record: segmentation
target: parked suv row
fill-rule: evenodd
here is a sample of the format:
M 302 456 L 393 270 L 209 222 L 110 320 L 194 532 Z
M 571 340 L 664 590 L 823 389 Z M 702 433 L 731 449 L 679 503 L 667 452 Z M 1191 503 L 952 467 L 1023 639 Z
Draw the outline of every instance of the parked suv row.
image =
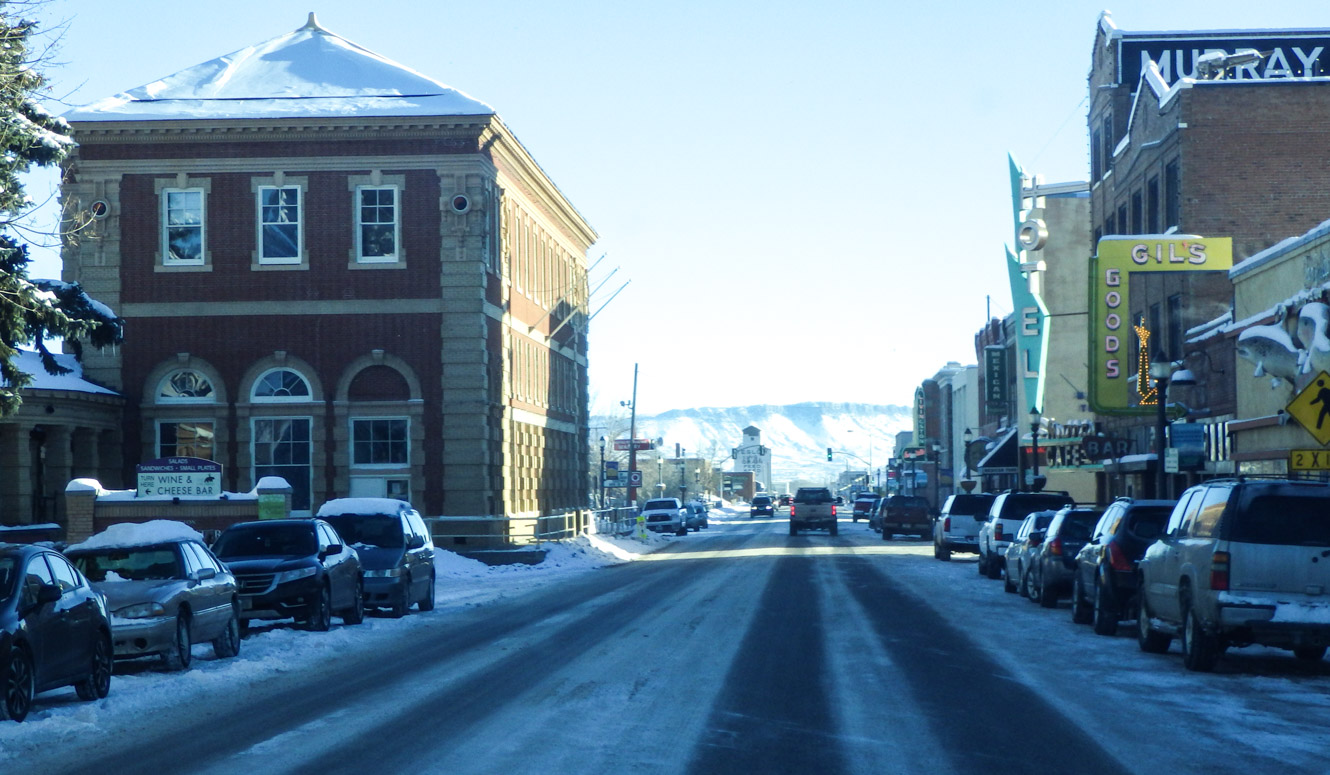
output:
M 1064 507 L 1074 505 L 1074 500 L 1066 492 L 1017 492 L 1013 491 L 999 494 L 995 496 L 978 535 L 979 573 L 993 579 L 1001 579 L 1005 564 L 1005 553 L 1023 520 L 1032 512 L 1046 510 L 1059 510 Z

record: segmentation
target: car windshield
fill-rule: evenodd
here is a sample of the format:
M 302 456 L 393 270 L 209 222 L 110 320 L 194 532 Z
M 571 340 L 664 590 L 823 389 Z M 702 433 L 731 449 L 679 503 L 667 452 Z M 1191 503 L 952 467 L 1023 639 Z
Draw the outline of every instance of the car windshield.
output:
M 1130 523 L 1127 528 L 1131 535 L 1139 540 L 1152 541 L 1161 534 L 1171 515 L 1172 507 L 1164 506 L 1155 506 L 1153 507 L 1141 507 L 1134 509 L 1130 512 Z
M 1301 492 L 1289 489 L 1281 491 L 1260 490 L 1244 498 L 1237 512 L 1241 517 L 1233 521 L 1228 539 L 1237 542 L 1273 545 L 1330 546 L 1330 489 L 1298 488 Z
M 105 582 L 180 579 L 184 577 L 183 567 L 173 546 L 160 545 L 144 547 L 116 548 L 73 553 L 68 557 L 74 564 L 91 582 Z
M 1035 511 L 1051 509 L 1059 509 L 1064 506 L 1070 505 L 1074 502 L 1069 496 L 1040 493 L 1015 493 L 1007 496 L 1002 506 L 1001 519 L 1008 519 L 1023 518 L 1023 516 Z
M 958 494 L 953 497 L 948 509 L 948 515 L 963 515 L 986 516 L 993 501 L 993 496 Z
M 0 601 L 6 602 L 12 597 L 15 586 L 14 582 L 16 575 L 17 559 L 11 555 L 4 557 L 0 557 Z
M 310 525 L 258 525 L 228 528 L 220 537 L 214 547 L 214 553 L 221 559 L 278 556 L 308 556 L 316 553 L 317 543 L 312 524 Z
M 325 518 L 336 530 L 342 539 L 353 546 L 369 546 L 385 548 L 400 548 L 404 546 L 403 530 L 400 518 L 394 515 L 339 515 Z
M 646 503 L 643 510 L 677 509 L 678 507 L 673 500 L 651 500 Z
M 1091 531 L 1101 515 L 1099 512 L 1086 511 L 1082 512 L 1070 512 L 1064 518 L 1059 528 L 1059 536 L 1065 539 L 1075 541 L 1084 541 L 1089 539 Z
M 833 499 L 828 490 L 824 489 L 810 489 L 806 490 L 800 490 L 795 497 L 796 501 L 807 504 L 824 504 L 831 503 Z

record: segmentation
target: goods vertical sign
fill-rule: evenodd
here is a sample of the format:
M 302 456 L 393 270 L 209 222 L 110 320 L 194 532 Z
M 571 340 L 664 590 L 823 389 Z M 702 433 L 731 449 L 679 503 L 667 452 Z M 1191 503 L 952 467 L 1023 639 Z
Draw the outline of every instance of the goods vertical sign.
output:
M 1089 397 L 1091 406 L 1097 413 L 1112 415 L 1146 414 L 1158 411 L 1152 401 L 1144 404 L 1132 397 L 1133 376 L 1140 380 L 1149 380 L 1148 364 L 1131 362 L 1132 345 L 1140 334 L 1134 327 L 1129 299 L 1130 275 L 1139 272 L 1190 271 L 1226 271 L 1232 268 L 1231 238 L 1208 238 L 1184 235 L 1137 235 L 1104 237 L 1098 243 L 1097 255 L 1091 259 L 1090 300 L 1091 321 L 1089 346 L 1091 373 Z

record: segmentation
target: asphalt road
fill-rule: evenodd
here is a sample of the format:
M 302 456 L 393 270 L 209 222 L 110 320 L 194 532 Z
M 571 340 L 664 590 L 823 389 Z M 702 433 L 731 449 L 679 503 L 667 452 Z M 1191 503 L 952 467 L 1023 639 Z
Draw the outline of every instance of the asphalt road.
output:
M 241 696 L 220 693 L 172 717 L 144 719 L 72 758 L 33 763 L 33 772 L 166 773 L 338 773 L 342 772 L 581 773 L 1115 773 L 1128 771 L 1105 749 L 892 576 L 893 560 L 876 535 L 847 523 L 837 539 L 820 532 L 789 537 L 780 518 L 720 524 L 677 540 L 645 561 L 600 570 L 522 597 L 441 617 L 405 632 L 392 646 L 300 669 Z

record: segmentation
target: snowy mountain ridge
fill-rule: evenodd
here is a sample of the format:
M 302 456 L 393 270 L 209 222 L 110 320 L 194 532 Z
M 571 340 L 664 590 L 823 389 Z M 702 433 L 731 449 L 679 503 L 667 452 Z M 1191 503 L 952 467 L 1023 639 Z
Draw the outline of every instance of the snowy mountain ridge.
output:
M 809 402 L 789 405 L 758 405 L 739 407 L 676 409 L 653 415 L 637 415 L 636 437 L 662 441 L 663 455 L 673 457 L 677 443 L 686 456 L 708 458 L 725 470 L 731 470 L 730 451 L 742 443 L 743 429 L 753 425 L 761 431 L 761 443 L 771 450 L 774 483 L 800 479 L 820 481 L 845 469 L 860 470 L 883 467 L 892 455 L 896 433 L 913 428 L 910 407 L 855 403 Z M 625 415 L 592 417 L 593 439 L 602 433 L 611 439 L 629 437 L 629 417 Z M 832 462 L 826 460 L 826 448 L 834 449 Z

